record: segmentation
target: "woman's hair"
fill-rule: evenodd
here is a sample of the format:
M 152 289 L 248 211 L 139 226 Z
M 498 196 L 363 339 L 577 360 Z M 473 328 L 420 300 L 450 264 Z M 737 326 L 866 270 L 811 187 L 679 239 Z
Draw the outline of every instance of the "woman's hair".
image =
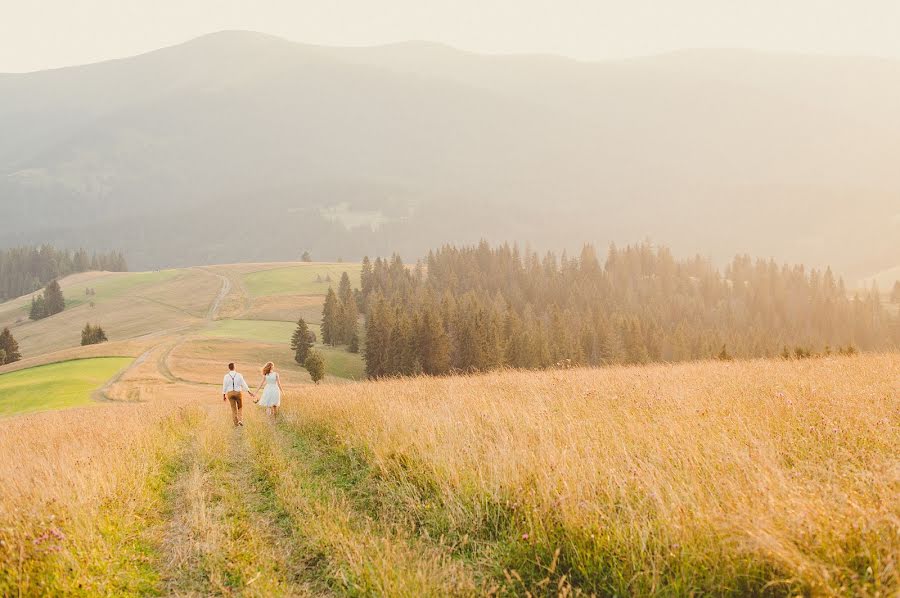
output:
M 262 373 L 263 375 L 267 375 L 272 371 L 274 367 L 274 363 L 270 361 L 266 363 L 262 369 Z

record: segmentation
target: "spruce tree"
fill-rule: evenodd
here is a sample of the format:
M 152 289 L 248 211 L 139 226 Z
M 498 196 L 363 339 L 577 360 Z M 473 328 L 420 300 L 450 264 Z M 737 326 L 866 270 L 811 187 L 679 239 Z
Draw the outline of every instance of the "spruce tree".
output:
M 390 374 L 390 358 L 393 347 L 392 346 L 393 314 L 386 300 L 382 296 L 377 296 L 366 322 L 366 339 L 364 355 L 366 366 L 366 375 L 370 378 L 378 378 Z
M 450 343 L 439 312 L 432 304 L 423 313 L 419 324 L 418 339 L 418 351 L 423 373 L 430 375 L 442 375 L 449 372 L 450 364 Z
M 360 286 L 363 302 L 365 302 L 372 290 L 374 281 L 373 280 L 373 267 L 367 255 L 363 258 L 360 275 Z
M 340 308 L 339 327 L 339 342 L 348 343 L 357 330 L 358 324 L 358 313 L 356 300 L 353 293 L 349 277 L 347 272 L 343 272 L 339 283 L 338 298 Z
M 45 287 L 43 295 L 47 316 L 51 316 L 61 312 L 65 309 L 65 302 L 63 294 L 57 281 L 53 280 Z
M 324 344 L 335 345 L 338 339 L 339 330 L 338 326 L 339 308 L 338 300 L 333 288 L 329 287 L 323 307 L 321 327 L 322 341 Z
M 29 318 L 32 320 L 37 320 L 42 319 L 48 316 L 46 305 L 43 295 L 42 294 L 32 298 L 32 302 L 29 314 Z
M 303 366 L 313 344 L 312 339 L 312 334 L 305 321 L 302 317 L 298 319 L 297 326 L 293 334 L 291 341 L 291 348 L 295 353 L 295 362 Z
M 97 344 L 108 341 L 107 337 L 101 326 L 93 326 L 87 322 L 85 326 L 82 330 L 81 337 L 81 345 L 83 346 Z
M 21 359 L 21 354 L 19 351 L 19 347 L 17 342 L 8 328 L 4 328 L 0 334 L 0 347 L 5 353 L 5 358 L 4 362 L 6 364 L 15 362 Z

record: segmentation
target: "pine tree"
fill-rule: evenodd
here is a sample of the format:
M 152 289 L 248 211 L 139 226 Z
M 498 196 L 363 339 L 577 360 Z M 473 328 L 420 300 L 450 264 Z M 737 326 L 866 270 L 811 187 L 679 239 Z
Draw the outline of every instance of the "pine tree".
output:
M 312 261 L 311 256 L 309 251 L 304 251 L 301 257 L 301 261 L 304 262 L 310 262 Z
M 103 330 L 101 326 L 93 326 L 88 322 L 82 330 L 81 337 L 81 346 L 99 344 L 108 340 L 104 330 Z
M 360 349 L 360 341 L 358 332 L 354 332 L 350 339 L 348 347 L 348 351 L 351 353 L 359 353 Z
M 366 375 L 370 378 L 378 378 L 389 374 L 393 323 L 392 312 L 384 298 L 377 295 L 366 321 L 366 339 L 364 355 L 366 366 Z
M 450 343 L 439 312 L 432 304 L 424 312 L 419 322 L 418 339 L 419 357 L 423 373 L 430 375 L 442 375 L 449 372 L 450 364 Z
M 5 349 L 0 349 L 0 366 L 5 365 L 6 361 L 6 353 Z
M 43 295 L 42 294 L 32 298 L 32 302 L 29 314 L 29 318 L 32 320 L 37 320 L 42 319 L 48 316 L 46 305 Z
M 358 313 L 356 301 L 347 272 L 343 272 L 339 283 L 338 298 L 340 307 L 339 336 L 339 342 L 348 343 L 355 333 L 356 335 L 358 324 Z
M 65 309 L 65 302 L 63 294 L 57 281 L 53 280 L 45 287 L 43 295 L 47 316 L 51 316 L 61 312 Z
M 363 258 L 360 275 L 360 286 L 363 302 L 365 302 L 368 298 L 373 289 L 374 279 L 372 264 L 367 255 Z
M 312 334 L 303 318 L 298 318 L 297 326 L 291 338 L 291 349 L 294 350 L 296 363 L 303 365 L 313 344 Z
M 322 341 L 324 344 L 335 345 L 338 340 L 339 330 L 338 326 L 339 308 L 338 300 L 333 288 L 329 287 L 323 307 L 321 327 Z
M 325 362 L 320 352 L 315 350 L 310 350 L 304 364 L 305 369 L 308 371 L 313 382 L 317 384 L 324 378 L 325 372 Z
M 17 342 L 8 328 L 4 328 L 0 334 L 0 347 L 5 353 L 4 363 L 9 364 L 17 361 L 21 359 L 21 354 L 19 351 L 19 347 Z

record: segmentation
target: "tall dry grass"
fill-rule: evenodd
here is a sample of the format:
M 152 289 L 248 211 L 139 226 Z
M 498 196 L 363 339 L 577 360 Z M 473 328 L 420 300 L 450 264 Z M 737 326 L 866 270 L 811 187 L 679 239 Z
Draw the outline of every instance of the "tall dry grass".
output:
M 193 411 L 183 403 L 161 401 L 139 404 L 113 404 L 9 418 L 0 423 L 0 595 L 120 595 L 152 591 L 156 584 L 146 533 L 157 522 L 166 471 L 178 446 L 178 441 L 192 425 Z
M 495 559 L 496 568 L 527 589 L 578 588 L 603 594 L 782 593 L 897 595 L 900 581 L 900 355 L 888 354 L 798 361 L 711 362 L 634 368 L 498 373 L 476 377 L 385 381 L 373 384 L 312 388 L 286 398 L 285 417 L 295 425 L 328 427 L 340 443 L 367 451 L 386 484 L 392 485 L 398 512 L 419 529 L 467 544 L 460 558 Z

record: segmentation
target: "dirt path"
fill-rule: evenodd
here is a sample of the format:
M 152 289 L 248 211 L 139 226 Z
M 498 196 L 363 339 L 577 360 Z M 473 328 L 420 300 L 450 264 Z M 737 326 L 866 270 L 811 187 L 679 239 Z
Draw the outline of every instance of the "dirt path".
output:
M 192 596 L 308 596 L 328 594 L 327 589 L 319 583 L 310 559 L 300 550 L 304 543 L 275 499 L 273 491 L 266 481 L 255 474 L 247 443 L 247 428 L 233 428 L 225 409 L 209 408 L 183 453 L 166 496 L 167 523 L 164 529 L 160 563 L 162 591 L 165 595 Z M 267 425 L 248 412 L 247 423 L 248 428 Z
M 214 320 L 216 317 L 223 301 L 230 291 L 232 285 L 231 281 L 228 277 L 217 274 L 213 274 L 222 280 L 222 286 L 219 291 L 219 292 L 210 306 L 206 319 L 210 321 Z
M 111 387 L 117 383 L 128 373 L 143 363 L 153 351 L 156 347 L 152 347 L 139 356 L 127 366 L 119 371 L 102 386 L 94 391 L 91 395 L 92 400 L 104 402 L 116 400 L 108 395 L 108 393 Z

